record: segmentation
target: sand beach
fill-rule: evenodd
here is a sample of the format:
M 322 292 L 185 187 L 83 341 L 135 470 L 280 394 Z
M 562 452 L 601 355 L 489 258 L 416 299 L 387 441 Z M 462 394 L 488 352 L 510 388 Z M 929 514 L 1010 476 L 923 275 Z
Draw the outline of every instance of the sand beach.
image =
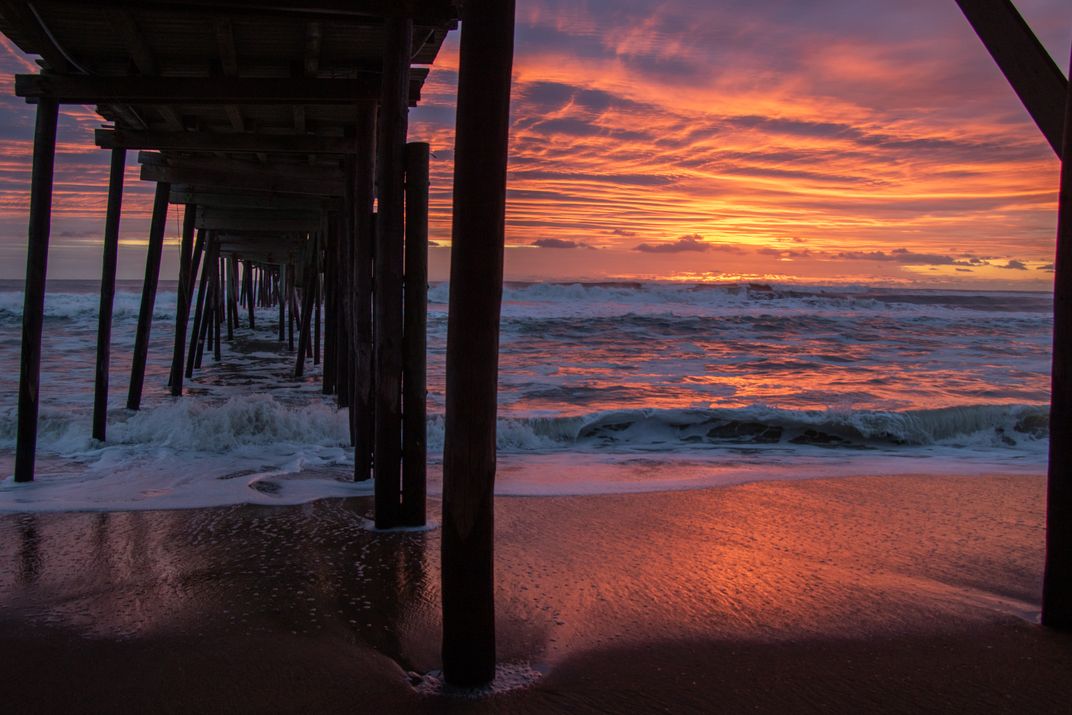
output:
M 1044 479 L 1002 475 L 959 477 L 922 475 L 756 483 L 716 489 L 611 496 L 498 498 L 496 506 L 498 655 L 502 667 L 496 690 L 477 697 L 443 693 L 435 679 L 439 661 L 438 530 L 384 534 L 370 530 L 371 499 L 328 499 L 290 507 L 241 506 L 170 511 L 22 514 L 0 516 L 0 653 L 5 669 L 4 701 L 9 712 L 614 712 L 1067 712 L 1072 638 L 1037 626 L 1043 539 Z

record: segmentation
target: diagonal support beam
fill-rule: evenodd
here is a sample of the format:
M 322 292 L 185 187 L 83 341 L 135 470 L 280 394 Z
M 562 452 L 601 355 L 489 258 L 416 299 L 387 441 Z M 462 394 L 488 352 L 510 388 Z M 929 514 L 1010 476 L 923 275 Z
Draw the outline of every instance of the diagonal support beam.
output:
M 1056 154 L 1060 157 L 1062 149 L 1065 100 L 1068 83 L 1067 79 L 1010 0 L 956 0 L 962 11 L 986 47 Z

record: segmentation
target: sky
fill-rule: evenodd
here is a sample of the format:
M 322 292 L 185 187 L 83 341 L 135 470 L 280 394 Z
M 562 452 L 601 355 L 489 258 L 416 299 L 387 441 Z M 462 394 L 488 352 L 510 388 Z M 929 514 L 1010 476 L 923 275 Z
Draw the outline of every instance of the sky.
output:
M 952 0 L 717 0 L 518 0 L 508 185 L 506 275 L 509 280 L 662 280 L 896 284 L 973 289 L 1051 288 L 1059 162 Z M 98 278 L 109 156 L 92 145 L 92 130 L 102 122 L 90 107 L 66 107 L 61 114 L 49 275 L 58 278 Z M 4 39 L 0 54 L 0 279 L 23 277 L 33 109 L 13 96 L 12 74 L 35 71 L 35 64 Z M 452 32 L 425 85 L 422 104 L 410 114 L 410 139 L 432 146 L 431 278 L 448 277 L 454 104 L 459 34 Z M 120 277 L 137 278 L 142 275 L 152 193 L 130 155 L 121 234 Z M 1068 0 L 1018 0 L 1017 5 L 1063 71 L 1068 71 L 1072 29 Z M 171 211 L 162 277 L 175 277 L 180 211 Z

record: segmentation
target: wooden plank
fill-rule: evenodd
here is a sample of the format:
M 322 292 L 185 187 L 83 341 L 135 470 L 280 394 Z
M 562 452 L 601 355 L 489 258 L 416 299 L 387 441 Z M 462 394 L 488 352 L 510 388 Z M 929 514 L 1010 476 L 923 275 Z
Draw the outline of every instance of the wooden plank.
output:
M 219 208 L 316 211 L 337 210 L 336 202 L 310 197 L 287 195 L 274 195 L 266 193 L 249 194 L 232 192 L 203 190 L 186 185 L 172 186 L 171 203 L 176 204 L 194 203 L 199 205 Z
M 1062 630 L 1072 630 L 1072 88 L 1067 93 L 1067 99 L 1063 131 L 1066 139 L 1063 149 L 1059 196 L 1058 230 L 1055 265 L 1052 367 L 1048 484 L 1047 489 L 1047 525 L 1041 620 L 1043 625 Z
M 306 134 L 253 134 L 180 131 L 135 131 L 123 129 L 96 129 L 95 142 L 98 147 L 166 151 L 295 153 L 297 154 L 352 154 L 355 150 L 353 138 L 321 136 Z
M 1068 82 L 1057 65 L 1010 0 L 957 0 L 958 5 L 982 41 L 1056 154 L 1060 157 L 1063 144 L 1064 113 Z
M 344 189 L 342 182 L 296 178 L 292 176 L 280 175 L 270 171 L 265 171 L 258 175 L 250 174 L 237 175 L 231 172 L 153 165 L 142 165 L 140 176 L 141 180 L 194 184 L 204 187 L 230 189 L 239 188 L 246 191 L 259 191 L 278 194 L 293 194 L 315 196 L 342 196 Z
M 14 481 L 19 482 L 33 481 L 34 474 L 40 395 L 40 366 L 46 277 L 52 201 L 58 107 L 55 102 L 45 101 L 38 106 L 35 126 L 28 233 L 26 275 L 24 293 L 18 412 L 18 421 Z
M 103 247 L 101 293 L 99 310 L 93 420 L 92 433 L 93 438 L 102 441 L 106 440 L 111 335 L 118 252 L 119 233 L 126 154 L 124 149 L 112 149 Z
M 375 520 L 377 528 L 391 528 L 398 525 L 401 495 L 401 385 L 402 379 L 404 195 L 404 152 L 407 129 L 407 112 L 405 99 L 412 37 L 412 21 L 392 19 L 387 22 L 384 56 L 383 82 L 378 139 L 378 219 L 374 260 L 376 286 L 374 300 L 375 346 Z
M 179 271 L 177 291 L 176 324 L 174 336 L 174 344 L 170 383 L 172 396 L 177 397 L 182 395 L 183 388 L 184 362 L 186 343 L 186 334 L 190 301 L 189 297 L 192 292 L 193 245 L 195 230 L 195 222 L 196 206 L 187 205 L 184 213 L 179 260 Z
M 428 143 L 409 143 L 406 148 L 406 190 L 404 328 L 402 497 L 401 520 L 405 526 L 423 526 L 426 521 L 426 471 L 427 455 L 426 432 L 426 391 L 428 252 L 429 148 Z
M 166 226 L 169 186 L 166 182 L 158 182 L 156 188 L 146 261 L 146 266 L 136 335 L 127 405 L 129 410 L 139 410 L 142 393 L 152 319 L 158 283 L 163 241 Z
M 498 341 L 502 283 L 510 90 L 514 29 L 514 0 L 468 0 L 461 40 L 454 173 L 454 203 L 447 349 L 442 540 L 443 666 L 447 683 L 464 687 L 486 684 L 494 677 L 495 664 L 493 556 L 493 503 L 496 451 Z
M 31 75 L 15 75 L 15 94 L 30 100 L 49 98 L 64 104 L 100 104 L 231 105 L 326 104 L 347 105 L 357 101 L 373 100 L 379 96 L 379 82 L 376 76 L 347 79 L 301 78 L 296 79 L 219 77 L 215 78 L 180 77 L 111 77 L 35 74 Z M 409 85 L 408 97 L 411 104 L 419 101 L 424 72 L 414 71 L 417 75 Z
M 141 151 L 138 155 L 138 162 L 144 165 L 162 165 L 170 167 L 229 173 L 237 177 L 249 177 L 278 176 L 296 179 L 343 181 L 343 172 L 337 164 L 317 166 L 309 166 L 305 164 L 276 163 L 267 167 L 262 164 L 223 158 L 195 157 L 178 157 L 151 152 Z M 234 188 L 242 189 L 240 185 Z
M 234 12 L 258 14 L 283 14 L 301 16 L 336 16 L 351 20 L 367 18 L 375 21 L 385 17 L 410 17 L 422 24 L 449 23 L 460 16 L 458 0 L 407 0 L 403 2 L 393 2 L 381 0 L 316 0 L 307 3 L 287 0 L 94 0 L 94 7 L 128 7 L 144 11 L 150 9 L 201 16 L 207 13 L 220 12 Z M 85 0 L 49 0 L 50 4 L 70 4 L 82 7 Z

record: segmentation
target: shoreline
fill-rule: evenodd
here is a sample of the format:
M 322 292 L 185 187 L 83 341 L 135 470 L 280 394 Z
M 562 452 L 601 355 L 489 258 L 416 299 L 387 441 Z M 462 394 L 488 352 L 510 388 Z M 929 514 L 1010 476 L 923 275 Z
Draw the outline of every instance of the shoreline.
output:
M 1067 705 L 1063 684 L 1072 665 L 1072 638 L 1028 623 L 1040 591 L 1044 478 L 1008 476 L 857 477 L 749 484 L 680 492 L 496 500 L 497 629 L 499 662 L 537 669 L 542 675 L 531 687 L 472 700 L 419 694 L 405 674 L 438 669 L 438 531 L 376 534 L 364 526 L 372 499 L 327 500 L 287 507 L 240 506 L 174 511 L 0 515 L 0 646 L 11 684 L 4 697 L 19 712 L 92 712 L 110 710 L 285 712 L 301 709 L 324 712 L 632 712 L 728 710 L 967 710 L 1057 712 Z

